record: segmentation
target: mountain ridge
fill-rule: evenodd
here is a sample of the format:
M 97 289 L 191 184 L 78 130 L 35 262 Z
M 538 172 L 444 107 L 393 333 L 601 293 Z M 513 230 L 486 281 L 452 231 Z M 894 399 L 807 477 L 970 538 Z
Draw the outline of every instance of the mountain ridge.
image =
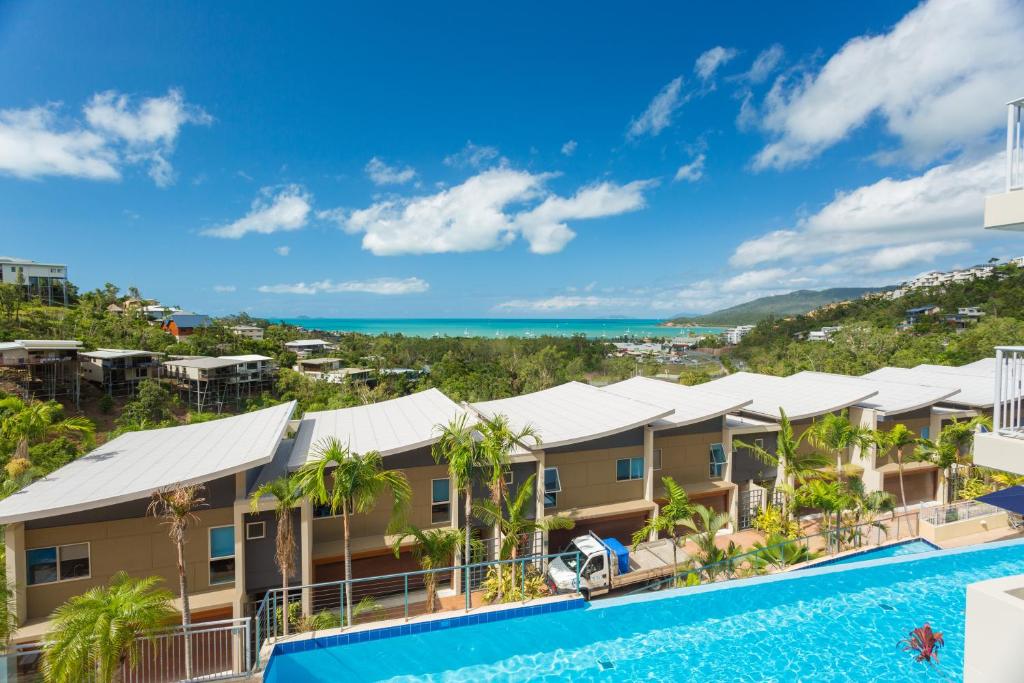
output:
M 694 317 L 683 315 L 673 317 L 671 323 L 693 323 L 727 325 L 753 324 L 771 315 L 782 316 L 804 314 L 821 306 L 840 301 L 859 298 L 865 293 L 887 290 L 892 286 L 882 287 L 838 287 L 819 290 L 802 289 L 783 294 L 762 297 L 706 314 Z

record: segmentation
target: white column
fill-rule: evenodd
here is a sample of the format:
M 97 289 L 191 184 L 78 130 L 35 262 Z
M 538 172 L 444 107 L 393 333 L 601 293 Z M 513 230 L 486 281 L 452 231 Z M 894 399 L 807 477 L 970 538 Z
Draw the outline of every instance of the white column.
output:
M 235 501 L 233 508 L 234 543 L 235 561 L 235 570 L 233 600 L 233 618 L 240 618 L 244 617 L 244 606 L 246 599 L 245 570 L 246 565 L 245 552 L 245 515 L 248 509 L 245 498 Z
M 456 530 L 460 529 L 459 519 L 464 504 L 461 498 L 461 491 L 457 488 L 455 480 L 450 477 L 449 482 L 450 527 Z M 463 588 L 462 573 L 460 569 L 455 569 L 452 574 L 452 588 L 457 596 L 463 592 Z M 454 563 L 456 567 L 469 562 L 469 558 L 463 558 L 464 546 L 464 541 L 459 543 L 455 553 Z M 468 518 L 465 523 L 468 528 L 469 524 Z
M 876 447 L 872 445 L 865 449 L 856 446 L 852 449 L 851 460 L 863 466 L 864 472 L 862 478 L 866 492 L 883 491 L 884 477 L 878 470 L 878 455 Z M 879 427 L 877 410 L 866 408 L 855 408 L 850 408 L 850 421 L 863 428 L 873 430 Z
M 649 425 L 644 426 L 643 439 L 644 477 L 644 501 L 654 503 L 654 462 L 653 458 L 654 450 L 654 429 Z M 657 518 L 659 513 L 659 509 L 656 502 L 650 513 L 652 518 Z M 657 534 L 652 531 L 649 538 L 650 541 L 656 540 Z
M 18 626 L 25 622 L 27 617 L 27 610 L 26 577 L 22 570 L 25 560 L 24 524 L 20 522 L 6 525 L 5 532 L 5 552 L 6 582 L 12 587 Z
M 546 456 L 544 450 L 538 450 L 533 452 L 537 459 L 536 465 L 535 494 L 535 517 L 538 521 L 543 520 L 546 516 L 544 504 L 544 472 L 546 464 Z M 541 552 L 544 554 L 549 554 L 549 543 L 548 532 L 542 532 Z
M 303 498 L 299 504 L 300 518 L 300 573 L 301 583 L 307 586 L 313 583 L 313 562 L 312 557 L 313 535 L 313 509 L 312 502 L 307 498 Z M 311 590 L 307 588 L 302 590 L 302 610 L 304 615 L 311 615 L 313 611 Z
M 726 466 L 723 479 L 727 482 L 734 483 L 733 480 L 733 448 L 731 431 L 727 426 L 727 416 L 723 415 L 721 419 L 722 421 L 722 443 L 726 458 Z M 738 525 L 738 485 L 730 490 L 728 504 L 728 513 L 730 517 L 730 527 L 736 532 Z

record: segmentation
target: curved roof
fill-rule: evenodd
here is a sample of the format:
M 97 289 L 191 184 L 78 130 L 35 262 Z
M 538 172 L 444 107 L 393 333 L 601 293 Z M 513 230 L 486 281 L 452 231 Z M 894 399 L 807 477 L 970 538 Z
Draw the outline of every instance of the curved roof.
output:
M 750 398 L 743 398 L 736 395 L 723 394 L 706 389 L 705 385 L 687 386 L 646 377 L 635 377 L 603 387 L 602 391 L 613 393 L 617 395 L 673 409 L 672 414 L 660 419 L 655 426 L 662 429 L 687 425 L 718 417 L 740 409 L 752 402 Z
M 805 419 L 832 412 L 855 405 L 876 394 L 878 390 L 854 386 L 826 377 L 801 377 L 797 376 L 779 377 L 754 373 L 738 372 L 701 385 L 709 390 L 752 398 L 753 402 L 745 407 L 741 411 L 777 420 L 781 417 L 780 406 L 790 420 Z
M 883 413 L 892 414 L 903 413 L 928 407 L 959 393 L 960 389 L 954 386 L 932 386 L 913 383 L 889 381 L 877 378 L 855 377 L 836 374 L 805 371 L 793 375 L 795 377 L 818 377 L 845 383 L 852 387 L 862 387 L 866 390 L 874 389 L 878 392 L 858 405 L 874 409 Z
M 600 438 L 654 422 L 673 413 L 673 408 L 643 402 L 577 382 L 569 382 L 546 390 L 509 398 L 470 404 L 473 409 L 487 419 L 504 414 L 516 430 L 531 425 L 541 440 L 541 448 L 551 448 Z
M 296 404 L 295 401 L 253 412 L 203 423 L 128 433 L 120 436 L 19 491 L 0 502 L 0 524 L 63 515 L 145 498 L 157 490 L 173 485 L 205 482 L 267 463 L 271 460 L 284 434 Z
M 433 444 L 440 437 L 435 427 L 446 423 L 465 411 L 439 390 L 433 388 L 421 392 L 381 402 L 337 410 L 309 412 L 302 417 L 289 464 L 289 469 L 296 469 L 306 462 L 318 443 L 328 437 L 336 437 L 354 453 L 377 451 L 384 456 L 415 449 Z
M 959 392 L 949 397 L 945 402 L 976 408 L 987 408 L 993 406 L 995 389 L 993 376 L 984 372 L 967 370 L 945 366 L 919 366 L 912 368 L 884 367 L 862 376 L 866 378 L 917 384 L 929 386 L 946 387 L 950 386 L 959 389 Z

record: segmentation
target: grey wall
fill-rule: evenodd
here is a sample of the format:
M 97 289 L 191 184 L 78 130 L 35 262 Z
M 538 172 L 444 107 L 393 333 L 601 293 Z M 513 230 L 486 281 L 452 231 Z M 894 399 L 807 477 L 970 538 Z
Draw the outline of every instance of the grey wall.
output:
M 245 570 L 246 590 L 250 593 L 263 593 L 266 589 L 281 586 L 282 582 L 275 558 L 277 526 L 275 512 L 268 511 L 255 514 L 245 514 L 245 522 L 266 521 L 266 536 L 261 539 L 245 541 Z M 300 512 L 296 509 L 292 509 L 291 520 L 295 542 L 295 552 L 293 560 L 293 572 L 289 579 L 290 585 L 298 585 L 301 581 L 301 553 Z M 244 538 L 245 531 L 244 524 L 241 532 Z
M 594 440 L 557 447 L 544 449 L 546 454 L 555 454 L 569 452 L 578 452 L 591 450 L 604 449 L 643 445 L 643 427 L 634 429 Z
M 764 463 L 752 455 L 749 449 L 733 448 L 733 481 L 739 483 L 745 482 L 751 479 L 755 481 L 774 480 L 777 474 L 777 468 Z M 775 452 L 777 445 L 777 432 L 763 432 L 765 433 L 746 434 L 735 437 L 749 443 L 759 438 L 764 440 L 764 449 L 771 453 Z

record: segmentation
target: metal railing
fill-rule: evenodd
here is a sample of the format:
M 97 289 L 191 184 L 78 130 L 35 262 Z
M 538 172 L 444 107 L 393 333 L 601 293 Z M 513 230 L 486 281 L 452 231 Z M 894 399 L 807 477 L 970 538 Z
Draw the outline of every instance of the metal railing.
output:
M 718 561 L 683 568 L 671 576 L 648 584 L 629 593 L 634 594 L 670 587 L 701 585 L 782 572 L 818 560 L 826 560 L 847 551 L 869 549 L 898 539 L 918 537 L 919 514 L 915 511 L 848 525 L 843 525 L 775 544 L 755 547 Z
M 251 659 L 251 639 L 249 619 L 230 619 L 194 624 L 188 630 L 188 637 L 183 627 L 179 626 L 158 633 L 152 639 L 139 641 L 135 667 L 126 662 L 121 667 L 120 680 L 126 683 L 161 683 L 229 680 L 248 676 Z M 42 683 L 45 679 L 42 672 L 43 645 L 38 643 L 13 646 L 6 654 L 0 680 L 21 683 Z M 186 678 L 184 649 L 186 636 L 190 639 L 192 652 L 192 676 Z M 92 672 L 82 672 L 80 679 L 83 683 L 90 683 L 96 678 Z
M 996 348 L 995 387 L 993 415 L 993 428 L 997 433 L 1007 436 L 1020 437 L 1024 436 L 1024 346 L 1001 346 Z
M 938 526 L 999 513 L 1004 511 L 986 503 L 974 500 L 966 500 L 929 509 L 922 517 L 922 520 L 934 526 Z
M 573 558 L 578 584 L 582 557 L 579 551 L 550 554 L 535 554 L 513 559 L 497 560 L 378 576 L 316 583 L 269 590 L 255 608 L 253 632 L 253 670 L 261 668 L 260 651 L 265 641 L 283 636 L 287 619 L 289 634 L 328 629 L 345 629 L 358 625 L 387 620 L 412 618 L 429 614 L 457 610 L 468 610 L 483 605 L 515 602 L 524 603 L 550 594 L 543 582 L 548 563 L 555 558 Z M 351 591 L 352 617 L 348 624 L 346 605 L 346 591 Z
M 1008 115 L 1006 153 L 1006 192 L 1024 189 L 1024 111 L 1024 98 L 1008 103 Z

